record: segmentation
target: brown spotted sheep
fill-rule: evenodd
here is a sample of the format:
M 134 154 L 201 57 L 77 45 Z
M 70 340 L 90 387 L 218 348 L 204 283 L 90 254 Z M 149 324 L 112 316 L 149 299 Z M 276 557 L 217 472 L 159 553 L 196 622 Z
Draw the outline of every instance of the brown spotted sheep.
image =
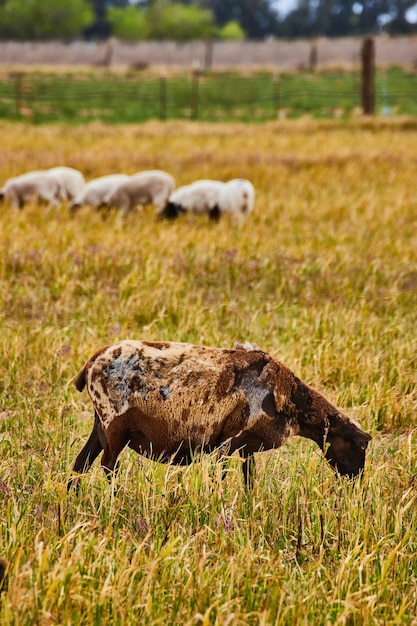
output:
M 197 453 L 217 450 L 231 455 L 236 449 L 243 458 L 243 472 L 247 484 L 251 485 L 256 452 L 278 448 L 293 434 L 311 439 L 320 447 L 329 463 L 339 474 L 354 478 L 364 469 L 366 448 L 371 437 L 320 394 L 295 376 L 292 371 L 277 359 L 249 344 L 239 345 L 234 349 L 220 349 L 181 343 L 126 340 L 101 349 L 92 356 L 74 380 L 76 388 L 81 392 L 86 385 L 95 411 L 94 427 L 87 442 L 77 457 L 73 469 L 76 474 L 87 471 L 102 450 L 101 463 L 107 475 L 114 469 L 119 455 L 126 445 L 140 454 L 158 461 L 182 465 L 190 463 Z

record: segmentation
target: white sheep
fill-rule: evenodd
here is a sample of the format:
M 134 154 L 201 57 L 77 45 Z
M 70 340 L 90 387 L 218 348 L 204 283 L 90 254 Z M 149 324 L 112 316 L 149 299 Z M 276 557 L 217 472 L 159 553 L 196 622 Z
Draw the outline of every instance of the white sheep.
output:
M 73 213 L 82 206 L 87 205 L 97 208 L 104 204 L 105 198 L 111 194 L 122 183 L 128 180 L 129 176 L 125 174 L 113 174 L 100 177 L 92 180 L 87 183 L 82 191 L 74 199 L 70 207 Z
M 177 217 L 180 213 L 207 214 L 211 220 L 218 221 L 223 214 L 228 214 L 233 216 L 241 223 L 253 209 L 254 203 L 254 186 L 246 179 L 234 179 L 226 183 L 215 180 L 197 180 L 190 184 L 178 188 L 171 195 L 167 204 L 159 215 L 173 219 Z
M 21 209 L 25 203 L 33 200 L 49 202 L 51 206 L 57 206 L 63 201 L 70 200 L 81 191 L 85 184 L 83 175 L 77 170 L 63 166 L 44 170 L 33 171 L 8 179 L 0 190 L 0 200 L 5 198 L 9 200 L 13 207 Z
M 33 171 L 8 179 L 0 190 L 0 200 L 7 199 L 15 209 L 22 209 L 25 203 L 33 200 L 49 202 L 50 206 L 58 206 L 61 199 L 61 188 L 58 178 L 47 171 Z
M 254 205 L 255 192 L 254 187 L 251 182 L 245 179 L 232 179 L 225 184 L 221 193 L 219 204 L 220 214 L 227 213 L 235 217 L 238 221 L 242 223 L 253 209 Z
M 83 174 L 78 170 L 69 167 L 59 166 L 47 170 L 49 174 L 56 177 L 60 186 L 60 196 L 63 201 L 71 201 L 78 195 L 81 193 L 85 185 L 85 180 Z
M 159 212 L 165 206 L 171 193 L 172 193 L 175 187 L 175 179 L 169 174 L 160 170 L 150 170 L 138 173 L 131 176 L 125 181 L 118 185 L 116 189 L 106 196 L 104 200 L 105 204 L 109 207 L 118 207 L 121 216 L 125 216 L 129 212 L 135 207 L 141 207 L 147 204 L 153 204 Z
M 201 179 L 194 182 L 188 185 L 181 186 L 172 192 L 166 205 L 158 214 L 162 217 L 166 217 L 170 219 L 175 219 L 180 213 L 199 214 L 208 214 L 211 219 L 217 220 L 220 216 L 220 211 L 219 202 L 225 184 L 222 181 Z

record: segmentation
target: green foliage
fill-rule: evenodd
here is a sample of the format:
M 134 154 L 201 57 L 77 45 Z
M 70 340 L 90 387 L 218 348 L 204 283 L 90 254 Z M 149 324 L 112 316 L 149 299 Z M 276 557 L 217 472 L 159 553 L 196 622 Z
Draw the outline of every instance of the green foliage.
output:
M 0 37 L 18 39 L 59 39 L 80 36 L 83 32 L 87 37 L 106 38 L 113 34 L 122 38 L 134 40 L 151 37 L 184 41 L 207 37 L 224 28 L 230 22 L 236 22 L 249 39 L 263 39 L 269 36 L 303 37 L 364 35 L 382 29 L 391 34 L 416 33 L 416 25 L 407 21 L 407 11 L 415 5 L 415 0 L 351 0 L 331 2 L 327 0 L 298 0 L 294 9 L 281 16 L 272 0 L 169 0 L 137 0 L 132 4 L 127 0 L 38 0 L 1 0 L 0 5 Z M 225 38 L 240 39 L 241 35 L 235 26 Z M 146 30 L 141 20 L 146 14 L 148 25 Z M 142 17 L 138 18 L 137 11 Z
M 187 41 L 206 38 L 214 32 L 213 20 L 211 12 L 195 4 L 188 6 L 163 0 L 158 0 L 148 7 L 133 6 L 121 7 L 110 7 L 107 12 L 107 18 L 112 28 L 112 32 L 117 38 L 134 40 L 145 39 L 154 39 L 178 41 Z
M 149 34 L 149 27 L 146 13 L 135 6 L 129 6 L 124 8 L 114 7 L 110 7 L 107 12 L 107 19 L 112 28 L 112 34 L 119 39 L 136 40 L 146 39 Z
M 245 40 L 245 33 L 238 21 L 234 20 L 227 23 L 223 26 L 219 28 L 217 33 L 220 39 L 229 40 Z
M 0 7 L 0 37 L 21 40 L 42 40 L 68 38 L 79 36 L 82 30 L 93 21 L 93 14 L 90 4 L 85 0 L 6 0 Z
M 214 33 L 213 17 L 210 11 L 202 8 L 196 4 L 188 6 L 174 3 L 166 2 L 166 0 L 156 0 L 148 10 L 148 18 L 150 37 L 156 39 L 179 41 L 186 41 L 203 39 Z
M 241 27 L 249 39 L 263 39 L 269 35 L 276 34 L 278 26 L 278 19 L 277 14 L 272 2 L 268 0 L 210 0 L 209 5 L 215 17 L 215 24 L 221 27 L 231 21 L 238 21 Z

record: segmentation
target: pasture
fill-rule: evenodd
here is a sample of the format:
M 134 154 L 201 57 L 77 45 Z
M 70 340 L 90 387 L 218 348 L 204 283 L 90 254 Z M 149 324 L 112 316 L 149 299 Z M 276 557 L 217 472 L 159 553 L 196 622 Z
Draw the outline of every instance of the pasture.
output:
M 317 119 L 358 117 L 362 109 L 361 72 L 357 69 L 348 72 L 340 68 L 323 71 L 275 72 L 269 71 L 189 73 L 173 69 L 169 72 L 153 69 L 140 71 L 125 69 L 106 70 L 89 68 L 54 71 L 46 68 L 23 72 L 0 72 L 0 119 L 15 121 L 27 120 L 37 124 L 48 122 L 85 123 L 99 119 L 112 124 L 145 122 L 154 119 L 166 120 L 233 121 L 260 122 L 308 115 Z M 375 112 L 386 116 L 417 115 L 416 95 L 417 91 L 417 73 L 397 67 L 377 69 L 375 83 Z
M 88 179 L 111 173 L 160 168 L 172 173 L 180 186 L 199 178 L 248 178 L 256 188 L 255 210 L 241 228 L 225 219 L 216 225 L 201 217 L 180 217 L 175 223 L 157 221 L 152 207 L 121 220 L 84 208 L 72 219 L 66 206 L 55 209 L 31 204 L 19 213 L 2 204 L 0 214 L 0 556 L 9 560 L 8 587 L 0 596 L 0 622 L 7 625 L 97 624 L 206 625 L 338 624 L 343 625 L 416 624 L 417 604 L 417 435 L 416 431 L 417 221 L 416 174 L 417 121 L 405 119 L 385 120 L 268 122 L 263 124 L 174 122 L 111 126 L 95 123 L 78 126 L 1 123 L 0 182 L 23 171 L 66 165 L 80 169 Z M 220 468 L 211 457 L 184 469 L 149 462 L 126 450 L 121 456 L 120 471 L 111 490 L 97 461 L 77 494 L 65 492 L 71 465 L 93 426 L 88 395 L 76 392 L 70 382 L 97 347 L 125 338 L 184 341 L 228 348 L 248 340 L 283 360 L 297 375 L 327 396 L 372 435 L 364 479 L 353 486 L 336 477 L 313 443 L 296 438 L 277 451 L 258 455 L 254 492 L 244 491 L 239 458 L 231 458 L 223 482 Z

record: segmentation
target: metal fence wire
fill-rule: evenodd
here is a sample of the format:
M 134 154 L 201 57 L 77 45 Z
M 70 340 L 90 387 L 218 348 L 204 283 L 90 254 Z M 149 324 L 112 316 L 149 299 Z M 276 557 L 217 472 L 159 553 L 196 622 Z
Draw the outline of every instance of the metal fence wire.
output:
M 190 119 L 212 121 L 260 121 L 305 115 L 324 118 L 349 116 L 361 110 L 361 72 L 305 72 L 292 73 L 261 72 L 247 76 L 236 73 L 193 72 L 175 76 L 144 76 L 139 72 L 131 72 L 123 76 L 107 74 L 79 74 L 13 73 L 0 79 L 0 119 L 29 119 L 34 122 L 61 121 L 77 122 L 99 120 L 112 123 L 125 122 L 139 122 L 152 119 Z M 396 68 L 375 72 L 375 112 L 386 115 L 393 114 L 417 115 L 417 74 Z

